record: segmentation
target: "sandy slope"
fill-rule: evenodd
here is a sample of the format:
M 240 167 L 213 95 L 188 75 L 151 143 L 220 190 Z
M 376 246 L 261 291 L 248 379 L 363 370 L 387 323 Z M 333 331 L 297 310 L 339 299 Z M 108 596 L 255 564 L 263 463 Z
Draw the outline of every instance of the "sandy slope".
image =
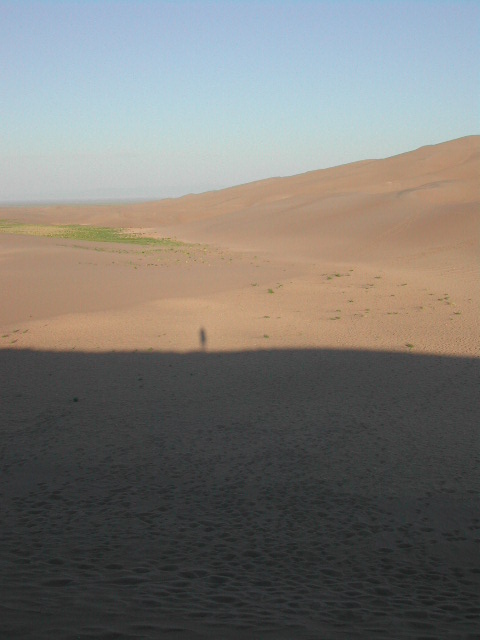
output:
M 0 236 L 2 268 L 0 278 L 6 302 L 0 312 L 3 345 L 53 349 L 132 349 L 189 350 L 197 347 L 200 326 L 207 330 L 210 349 L 256 349 L 262 347 L 332 347 L 404 349 L 407 342 L 420 352 L 478 355 L 479 137 L 469 137 L 384 160 L 364 162 L 287 178 L 269 180 L 206 194 L 142 205 L 57 207 L 1 210 L 2 217 L 46 222 L 116 224 L 203 244 L 181 252 L 156 252 L 53 240 Z
M 479 193 L 478 177 L 479 171 L 480 137 L 472 136 L 378 161 L 366 161 L 286 178 L 271 179 L 214 192 L 152 203 L 111 206 L 53 206 L 38 208 L 2 209 L 2 217 L 60 223 L 74 222 L 115 226 L 160 228 L 164 234 L 172 232 L 179 237 L 248 250 L 277 251 L 284 257 L 291 256 L 346 261 L 360 257 L 368 260 L 395 256 L 402 257 L 431 249 L 460 246 L 463 254 L 466 240 L 470 254 L 475 251 L 474 235 Z
M 354 164 L 288 178 L 274 179 L 195 196 L 141 205 L 57 207 L 1 210 L 2 217 L 50 222 L 122 225 L 210 245 L 185 254 L 161 255 L 130 249 L 130 254 L 118 253 L 118 246 L 101 252 L 89 245 L 71 251 L 67 242 L 2 237 L 2 288 L 9 303 L 2 308 L 3 343 L 46 348 L 115 348 L 194 349 L 198 330 L 205 324 L 214 349 L 259 348 L 265 334 L 270 346 L 335 346 L 400 349 L 408 342 L 422 351 L 465 354 L 477 354 L 478 268 L 479 137 L 470 137 L 382 160 Z M 276 322 L 257 322 L 267 315 Z M 327 280 L 336 272 L 345 277 Z M 18 328 L 22 337 L 9 335 Z M 269 288 L 279 295 L 268 298 Z M 159 333 L 169 337 L 159 342 Z M 48 316 L 49 331 L 43 321 Z
M 195 243 L 177 250 L 162 250 L 0 234 L 0 401 L 3 418 L 0 434 L 1 498 L 4 514 L 0 530 L 0 561 L 4 577 L 0 616 L 0 638 L 474 638 L 478 623 L 479 461 L 477 390 L 479 379 L 479 136 L 425 148 L 384 160 L 369 161 L 167 201 L 132 205 L 66 206 L 0 209 L 0 217 L 29 221 L 122 226 Z

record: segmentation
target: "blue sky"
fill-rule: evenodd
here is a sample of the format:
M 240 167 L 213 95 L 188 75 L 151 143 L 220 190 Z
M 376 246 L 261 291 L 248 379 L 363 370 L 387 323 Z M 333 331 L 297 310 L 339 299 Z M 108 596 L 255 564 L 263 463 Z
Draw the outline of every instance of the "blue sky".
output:
M 42 1 L 0 1 L 0 201 L 155 198 L 208 190 L 274 176 L 289 175 L 363 159 L 383 157 L 479 132 L 480 4 L 472 1 L 320 1 L 315 2 L 253 1 Z

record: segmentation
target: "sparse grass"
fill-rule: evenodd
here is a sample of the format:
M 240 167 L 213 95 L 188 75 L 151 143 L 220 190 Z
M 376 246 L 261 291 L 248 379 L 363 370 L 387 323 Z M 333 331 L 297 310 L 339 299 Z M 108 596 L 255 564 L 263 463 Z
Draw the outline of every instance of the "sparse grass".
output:
M 415 346 L 411 343 L 405 343 L 405 346 L 410 350 L 412 350 L 414 347 Z
M 126 243 L 127 244 L 146 245 L 167 248 L 175 248 L 185 246 L 183 243 L 167 238 L 155 238 L 142 235 L 129 233 L 125 230 L 121 228 L 99 227 L 84 225 L 55 225 L 29 224 L 6 220 L 0 220 L 0 233 L 77 240 L 91 242 Z
M 274 293 L 273 289 L 269 288 L 268 291 L 269 294 L 274 294 Z
M 448 295 L 446 295 L 442 298 L 438 298 L 437 300 L 443 302 L 447 305 L 451 305 L 455 306 L 455 303 L 453 303 Z

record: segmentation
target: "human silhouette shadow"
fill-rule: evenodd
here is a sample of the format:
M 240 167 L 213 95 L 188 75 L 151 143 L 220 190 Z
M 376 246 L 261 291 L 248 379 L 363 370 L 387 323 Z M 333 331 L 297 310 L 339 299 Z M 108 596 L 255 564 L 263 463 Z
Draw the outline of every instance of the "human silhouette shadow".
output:
M 205 329 L 202 326 L 199 331 L 199 335 L 200 347 L 202 351 L 206 351 L 207 338 Z

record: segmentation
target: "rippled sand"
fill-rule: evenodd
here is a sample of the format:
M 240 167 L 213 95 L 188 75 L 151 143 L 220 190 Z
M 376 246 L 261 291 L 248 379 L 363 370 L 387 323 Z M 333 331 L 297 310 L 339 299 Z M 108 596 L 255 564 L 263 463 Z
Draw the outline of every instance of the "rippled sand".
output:
M 2 352 L 2 369 L 14 374 L 1 393 L 7 402 L 7 429 L 3 431 L 1 563 L 3 568 L 2 603 L 3 637 L 67 638 L 270 637 L 321 637 L 474 638 L 479 614 L 478 410 L 472 402 L 480 368 L 477 360 L 382 353 L 284 350 L 272 352 L 217 354 L 86 354 Z

